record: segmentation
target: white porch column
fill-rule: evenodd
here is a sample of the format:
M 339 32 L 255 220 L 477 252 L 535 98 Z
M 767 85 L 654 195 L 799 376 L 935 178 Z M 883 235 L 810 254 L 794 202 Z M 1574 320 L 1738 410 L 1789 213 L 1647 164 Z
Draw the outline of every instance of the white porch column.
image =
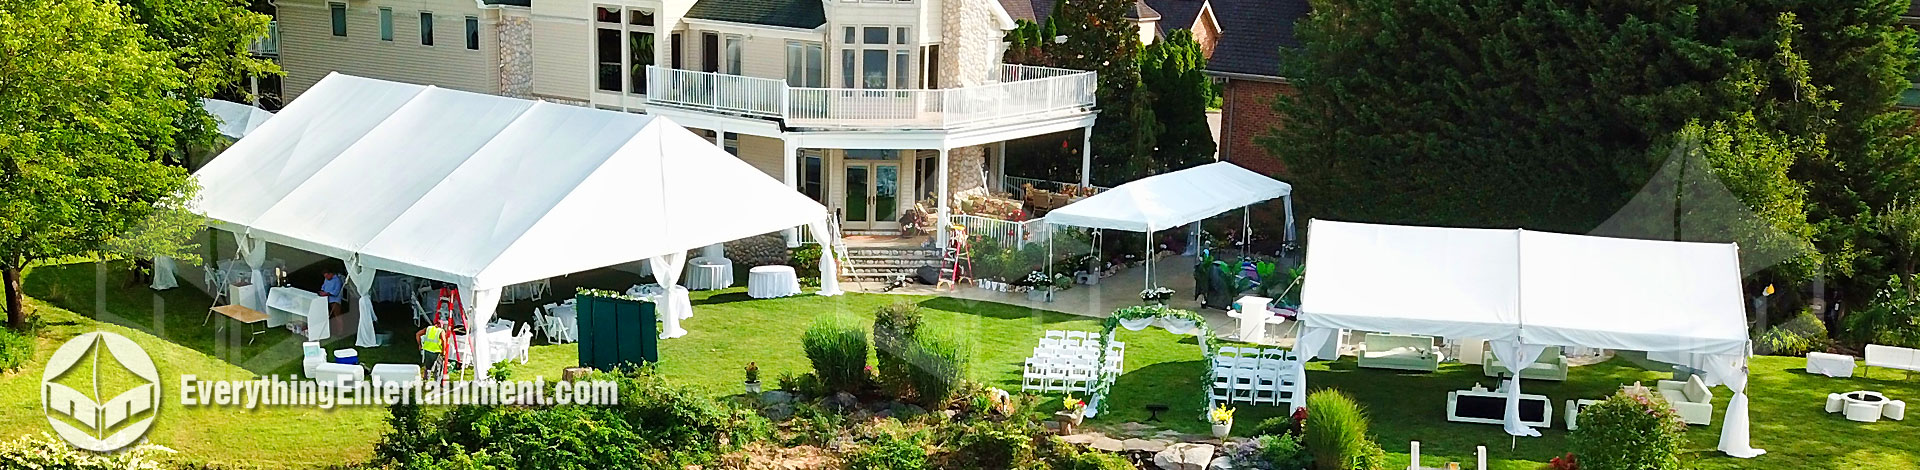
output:
M 1090 173 L 1092 148 L 1091 147 L 1091 132 L 1093 127 L 1091 125 L 1083 129 L 1082 166 L 1079 184 L 1084 188 L 1090 187 Z
M 718 127 L 711 130 L 714 134 L 713 141 L 716 146 L 724 150 L 724 134 L 727 132 Z
M 799 151 L 798 143 L 790 138 L 783 138 L 784 153 L 783 164 L 783 178 L 789 188 L 797 192 L 799 191 L 798 165 Z M 800 243 L 798 228 L 788 228 L 782 233 L 789 248 L 799 247 Z
M 949 148 L 939 148 L 936 165 L 937 197 L 937 225 L 936 230 L 938 247 L 943 249 L 948 246 L 948 234 L 947 229 L 950 224 L 948 171 L 949 173 Z
M 993 166 L 993 180 L 990 184 L 989 192 L 997 192 L 1005 186 L 1004 179 L 1006 175 L 1004 170 L 1005 162 L 1007 158 L 1006 149 L 1006 141 L 1003 140 L 997 144 Z

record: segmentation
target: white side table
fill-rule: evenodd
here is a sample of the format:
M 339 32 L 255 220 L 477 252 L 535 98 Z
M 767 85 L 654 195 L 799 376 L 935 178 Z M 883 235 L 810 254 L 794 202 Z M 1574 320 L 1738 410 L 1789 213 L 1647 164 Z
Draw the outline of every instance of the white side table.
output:
M 753 298 L 772 298 L 792 296 L 800 293 L 800 287 L 793 267 L 781 265 L 768 265 L 755 267 L 750 269 L 748 283 L 748 294 Z
M 1807 362 L 1806 369 L 1809 373 L 1822 375 L 1830 377 L 1852 377 L 1855 364 L 1853 356 L 1818 352 L 1809 352 L 1806 357 Z

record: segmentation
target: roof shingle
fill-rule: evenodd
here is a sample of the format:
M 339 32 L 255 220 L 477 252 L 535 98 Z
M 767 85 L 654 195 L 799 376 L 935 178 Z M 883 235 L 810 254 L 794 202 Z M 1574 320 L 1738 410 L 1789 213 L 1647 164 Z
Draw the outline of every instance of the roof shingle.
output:
M 689 9 L 686 17 L 690 18 L 805 29 L 815 29 L 825 24 L 824 7 L 820 0 L 700 0 Z
M 1042 22 L 1052 14 L 1057 0 L 999 0 L 1001 4 L 1015 20 L 1026 20 L 1036 22 Z M 1159 20 L 1164 16 L 1145 0 L 1136 0 L 1133 8 L 1129 11 L 1128 18 L 1136 19 Z
M 1306 0 L 1210 0 L 1215 19 L 1221 26 L 1221 36 L 1206 66 L 1211 71 L 1272 77 L 1280 77 L 1279 51 L 1282 47 L 1295 48 L 1300 45 L 1294 35 L 1295 23 L 1308 15 L 1312 9 Z

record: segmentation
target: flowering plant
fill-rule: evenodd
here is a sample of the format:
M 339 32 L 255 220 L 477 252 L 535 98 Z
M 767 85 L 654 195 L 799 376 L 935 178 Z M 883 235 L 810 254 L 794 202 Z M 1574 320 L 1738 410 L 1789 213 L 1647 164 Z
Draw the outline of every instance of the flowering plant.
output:
M 1032 271 L 1026 276 L 1025 281 L 1026 284 L 1038 287 L 1043 287 L 1052 283 L 1051 278 L 1045 273 L 1038 271 Z
M 1139 294 L 1140 298 L 1144 301 L 1163 300 L 1171 298 L 1175 291 L 1169 288 L 1163 287 L 1154 287 L 1156 288 L 1143 289 Z
M 749 362 L 745 367 L 745 382 L 751 383 L 755 383 L 759 382 L 759 369 L 755 362 Z
M 1075 413 L 1082 412 L 1086 407 L 1086 403 L 1069 395 L 1062 398 L 1063 409 Z
M 1209 412 L 1209 419 L 1212 424 L 1226 424 L 1232 421 L 1233 415 L 1235 410 L 1232 408 L 1228 408 L 1224 403 L 1213 408 Z

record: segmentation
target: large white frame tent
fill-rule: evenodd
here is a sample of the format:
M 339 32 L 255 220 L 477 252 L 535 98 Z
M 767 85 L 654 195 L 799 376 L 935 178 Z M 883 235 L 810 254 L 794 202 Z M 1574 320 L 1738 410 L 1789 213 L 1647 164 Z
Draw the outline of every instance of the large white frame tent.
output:
M 1155 287 L 1151 270 L 1152 233 L 1202 220 L 1234 209 L 1277 198 L 1283 199 L 1286 226 L 1283 232 L 1289 240 L 1294 236 L 1290 185 L 1228 162 L 1216 162 L 1187 169 L 1151 176 L 1123 184 L 1051 211 L 1044 218 L 1047 224 L 1143 232 L 1148 234 L 1146 266 L 1147 289 Z M 1049 260 L 1051 261 L 1052 237 L 1048 237 Z
M 804 225 L 829 244 L 826 208 L 665 118 L 600 110 L 331 74 L 196 174 L 203 188 L 197 207 L 219 227 L 233 232 L 258 284 L 268 242 L 341 259 L 360 298 L 359 311 L 369 312 L 373 273 L 381 270 L 458 284 L 467 311 L 466 324 L 479 325 L 492 320 L 503 287 L 638 260 L 649 260 L 662 285 L 674 285 L 690 249 Z M 675 311 L 684 297 L 663 302 L 664 339 L 687 334 L 678 324 L 692 312 Z M 467 337 L 481 378 L 492 363 L 485 355 L 485 328 L 473 328 Z M 822 252 L 822 296 L 839 294 L 831 249 Z M 372 317 L 363 313 L 356 345 L 372 345 Z
M 1532 364 L 1547 346 L 1566 345 L 1701 357 L 1707 385 L 1726 385 L 1735 393 L 1723 418 L 1719 450 L 1743 459 L 1765 453 L 1749 446 L 1745 365 L 1750 352 L 1736 245 L 1628 239 L 1514 230 L 1420 227 L 1313 220 L 1310 224 L 1300 321 L 1303 325 L 1296 346 L 1302 361 L 1337 357 L 1335 338 L 1341 329 L 1490 341 L 1493 354 L 1504 364 Z M 1520 387 L 1515 378 L 1507 383 L 1506 431 L 1517 436 L 1538 436 L 1538 432 L 1518 422 Z M 1298 368 L 1294 393 L 1302 397 L 1306 388 L 1304 368 Z

